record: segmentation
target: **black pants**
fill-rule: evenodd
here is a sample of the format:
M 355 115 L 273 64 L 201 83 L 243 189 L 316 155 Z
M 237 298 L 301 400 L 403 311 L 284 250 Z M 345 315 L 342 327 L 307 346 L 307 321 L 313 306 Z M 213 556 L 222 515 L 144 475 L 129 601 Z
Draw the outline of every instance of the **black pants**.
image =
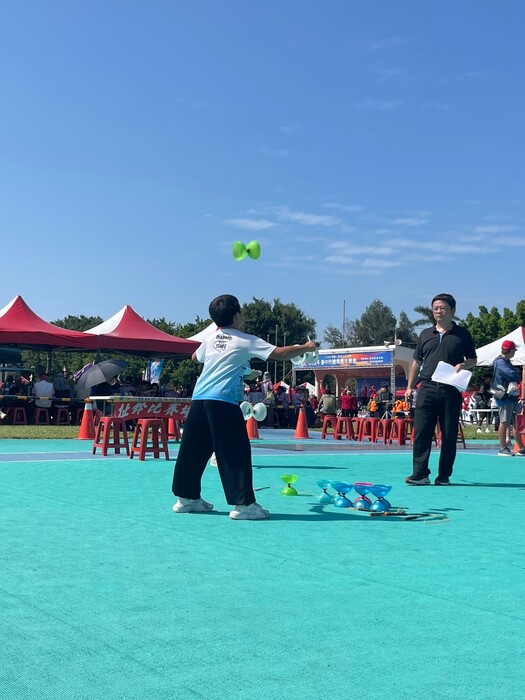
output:
M 413 469 L 413 476 L 418 479 L 428 476 L 430 472 L 428 465 L 434 433 L 438 420 L 442 437 L 438 473 L 438 479 L 443 480 L 448 479 L 452 473 L 456 454 L 459 417 L 461 413 L 462 395 L 455 387 L 431 382 L 422 382 L 418 395 L 414 418 Z
M 251 450 L 244 419 L 239 406 L 221 401 L 209 400 L 197 400 L 192 402 L 186 423 L 184 427 L 181 444 L 174 471 L 172 490 L 175 495 L 183 498 L 196 499 L 201 497 L 201 479 L 209 459 L 214 451 L 216 455 L 219 473 L 228 505 L 248 505 L 256 501 L 253 489 Z

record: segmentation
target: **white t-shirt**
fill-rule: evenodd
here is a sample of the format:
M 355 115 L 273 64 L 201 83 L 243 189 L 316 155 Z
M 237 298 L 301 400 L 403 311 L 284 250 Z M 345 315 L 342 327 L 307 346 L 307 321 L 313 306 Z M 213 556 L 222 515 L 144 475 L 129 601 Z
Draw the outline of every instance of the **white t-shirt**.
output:
M 55 390 L 53 384 L 45 380 L 41 380 L 35 384 L 33 390 L 34 396 L 39 397 L 50 397 L 54 396 Z M 39 400 L 38 397 L 35 401 L 35 404 L 37 407 L 48 408 L 52 406 L 52 400 Z
M 244 383 L 243 379 L 246 368 L 253 357 L 265 361 L 274 350 L 275 346 L 257 337 L 232 328 L 218 329 L 206 337 L 196 352 L 197 361 L 204 363 L 204 368 L 196 383 L 192 398 L 194 400 L 217 400 L 236 404 L 244 399 Z

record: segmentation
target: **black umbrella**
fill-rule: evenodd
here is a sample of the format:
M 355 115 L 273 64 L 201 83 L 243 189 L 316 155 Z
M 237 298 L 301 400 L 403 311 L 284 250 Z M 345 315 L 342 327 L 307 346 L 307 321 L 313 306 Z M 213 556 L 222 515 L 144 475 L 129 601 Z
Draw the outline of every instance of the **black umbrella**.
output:
M 129 362 L 122 360 L 107 360 L 93 365 L 90 369 L 86 370 L 77 381 L 76 386 L 77 390 L 88 389 L 116 377 L 120 372 L 129 366 Z

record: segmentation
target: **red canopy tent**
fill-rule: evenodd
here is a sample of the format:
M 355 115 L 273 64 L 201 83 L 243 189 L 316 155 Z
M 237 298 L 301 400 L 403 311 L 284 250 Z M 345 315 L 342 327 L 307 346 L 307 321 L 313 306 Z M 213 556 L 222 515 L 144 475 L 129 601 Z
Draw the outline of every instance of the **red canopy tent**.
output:
M 194 341 L 173 336 L 158 329 L 138 315 L 131 306 L 127 305 L 109 319 L 95 327 L 86 331 L 85 334 L 97 337 L 98 344 L 97 349 L 102 352 L 123 352 L 145 357 L 166 357 L 177 359 L 188 358 L 198 348 L 200 343 Z
M 26 349 L 45 350 L 59 349 L 70 350 L 97 350 L 97 342 L 91 337 L 82 332 L 65 329 L 54 325 L 45 321 L 34 312 L 26 303 L 21 296 L 17 296 L 8 304 L 0 310 L 0 345 L 15 345 L 20 348 Z

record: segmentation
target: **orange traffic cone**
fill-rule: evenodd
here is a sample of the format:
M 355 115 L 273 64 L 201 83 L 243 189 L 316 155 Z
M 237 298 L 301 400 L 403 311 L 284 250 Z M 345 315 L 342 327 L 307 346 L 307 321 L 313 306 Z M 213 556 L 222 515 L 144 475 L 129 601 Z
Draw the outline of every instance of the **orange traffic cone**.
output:
M 246 426 L 249 439 L 260 439 L 258 428 L 257 420 L 252 416 L 246 422 Z
M 80 429 L 78 437 L 79 440 L 93 440 L 95 437 L 95 429 L 94 425 L 93 414 L 92 401 L 89 399 L 87 399 L 85 405 L 83 413 L 82 418 Z
M 308 427 L 307 423 L 305 410 L 304 405 L 301 404 L 297 422 L 296 427 L 294 438 L 297 439 L 308 439 L 309 437 Z
M 181 439 L 181 435 L 178 423 L 173 417 L 168 417 L 167 435 L 169 440 L 174 438 L 178 443 Z

